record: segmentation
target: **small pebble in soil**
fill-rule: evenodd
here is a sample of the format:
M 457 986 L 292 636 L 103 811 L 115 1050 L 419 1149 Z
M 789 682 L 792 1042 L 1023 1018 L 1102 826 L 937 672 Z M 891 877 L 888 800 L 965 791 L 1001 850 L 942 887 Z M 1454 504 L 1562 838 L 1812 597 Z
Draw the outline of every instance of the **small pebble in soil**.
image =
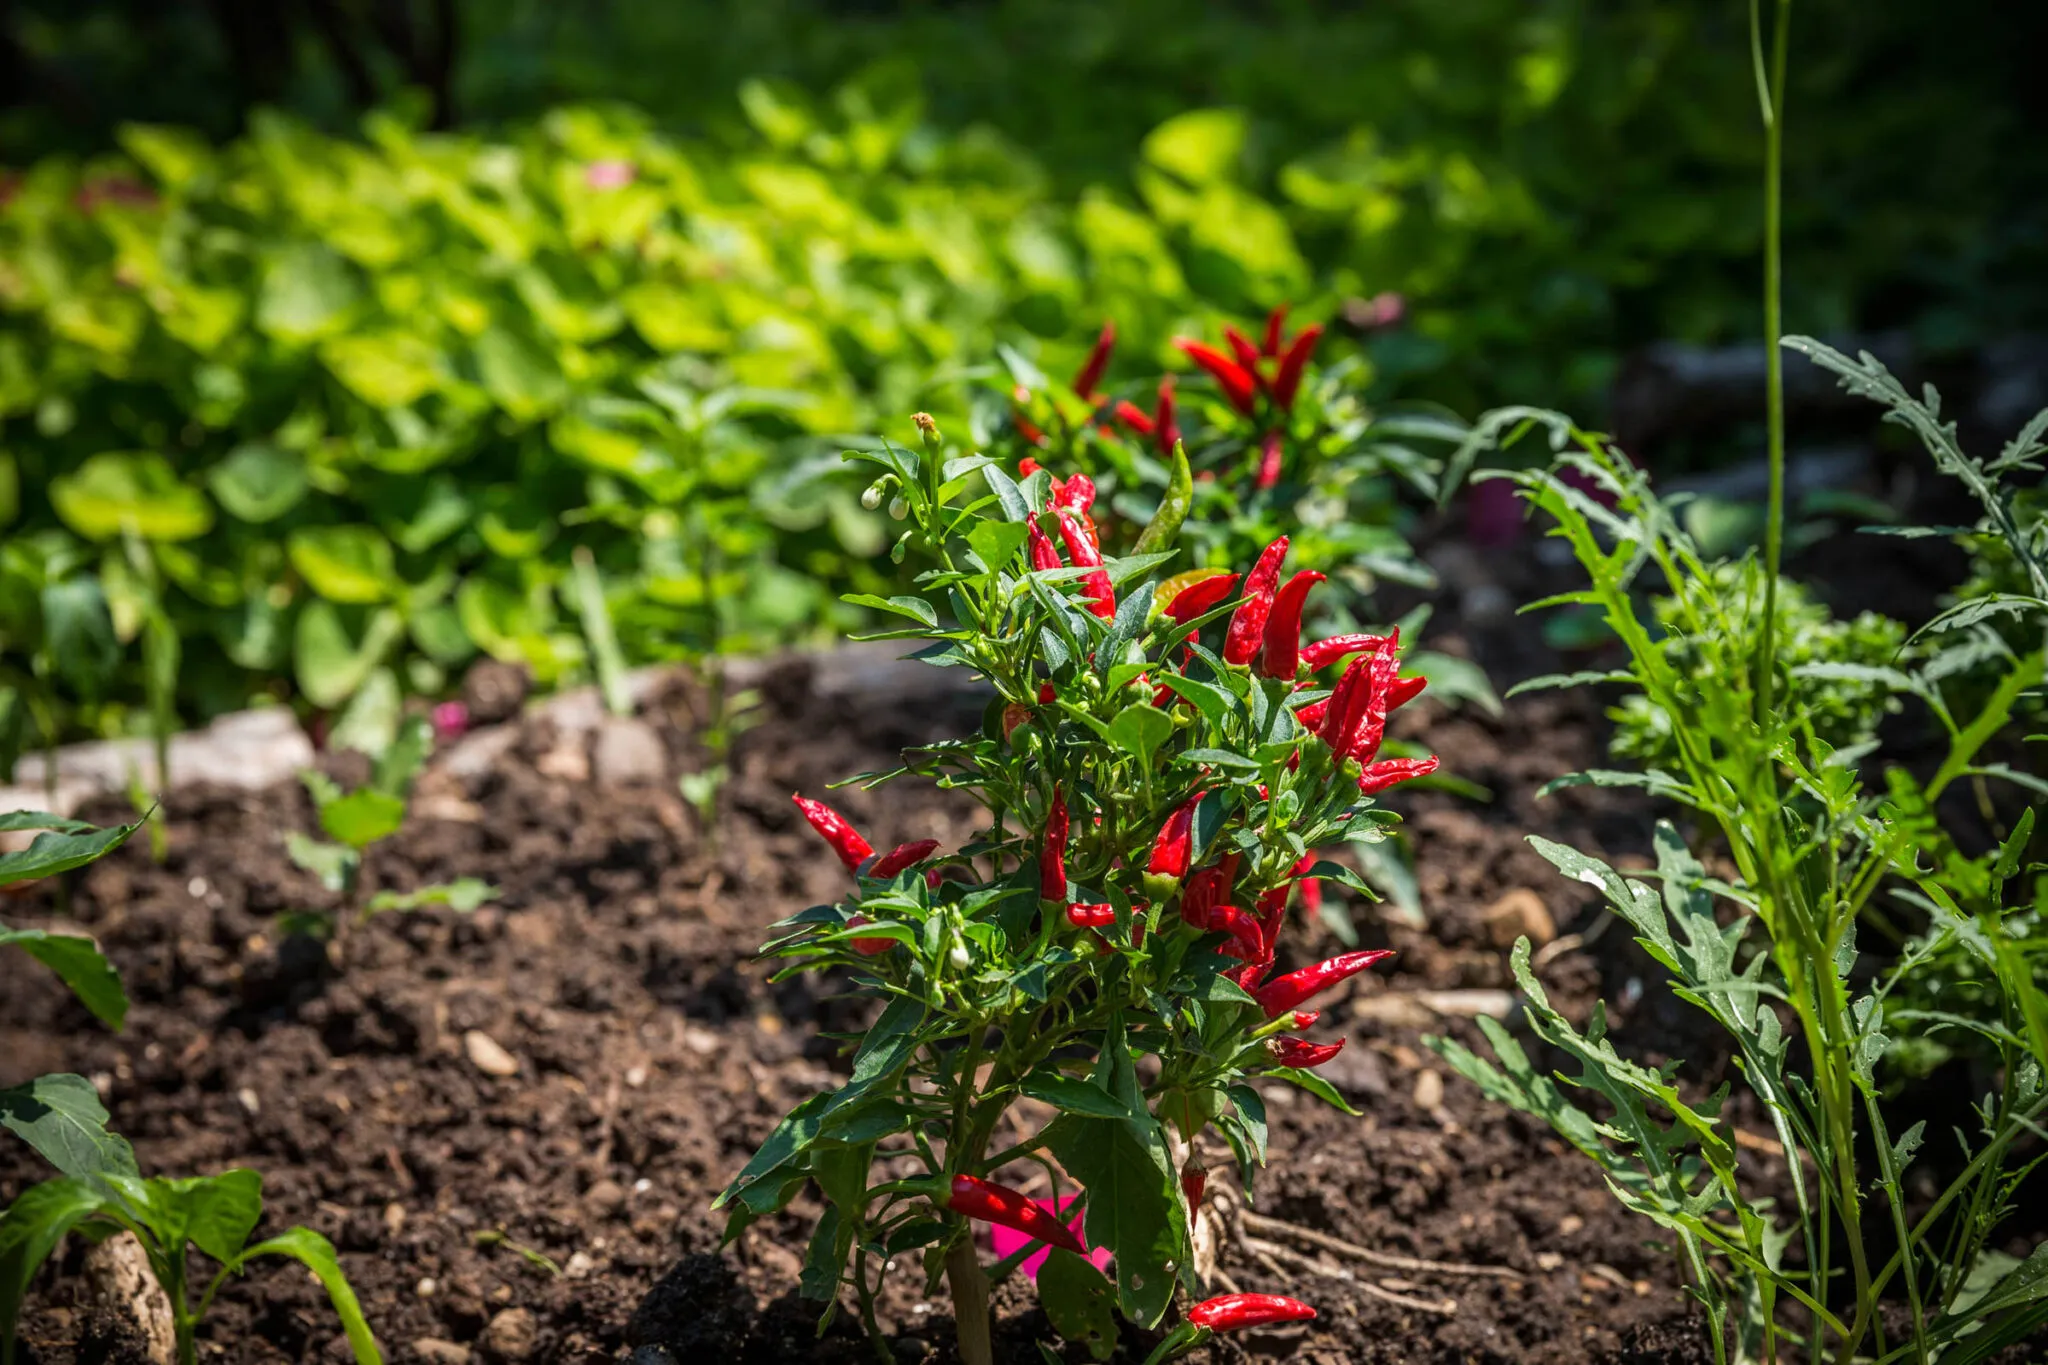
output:
M 522 1362 L 532 1358 L 538 1344 L 538 1324 L 531 1310 L 521 1307 L 504 1309 L 492 1317 L 485 1329 L 480 1343 L 486 1355 L 497 1361 Z
M 1557 937 L 1554 920 L 1541 896 L 1530 888 L 1518 887 L 1507 892 L 1491 903 L 1482 913 L 1482 920 L 1495 947 L 1503 949 L 1511 948 L 1518 938 L 1527 936 L 1537 948 L 1543 946 Z
M 605 1179 L 597 1182 L 585 1193 L 584 1202 L 592 1214 L 601 1218 L 608 1217 L 617 1212 L 626 1202 L 627 1191 L 615 1181 Z
M 1418 1075 L 1414 1089 L 1414 1104 L 1425 1112 L 1433 1112 L 1443 1104 L 1444 1087 L 1441 1075 L 1433 1070 L 1424 1070 Z
M 430 1298 L 438 1291 L 437 1281 L 431 1277 L 422 1277 L 415 1286 L 416 1294 L 422 1298 Z
M 254 1090 L 246 1086 L 237 1091 L 237 1099 L 242 1108 L 249 1114 L 253 1116 L 260 1112 L 261 1106 L 259 1098 Z
M 519 1073 L 519 1062 L 490 1036 L 480 1030 L 470 1030 L 464 1036 L 464 1047 L 469 1060 L 477 1069 L 488 1075 L 504 1078 L 515 1076 Z
M 469 1365 L 471 1353 L 468 1347 L 454 1342 L 429 1337 L 417 1339 L 412 1343 L 413 1352 L 418 1359 L 431 1365 Z

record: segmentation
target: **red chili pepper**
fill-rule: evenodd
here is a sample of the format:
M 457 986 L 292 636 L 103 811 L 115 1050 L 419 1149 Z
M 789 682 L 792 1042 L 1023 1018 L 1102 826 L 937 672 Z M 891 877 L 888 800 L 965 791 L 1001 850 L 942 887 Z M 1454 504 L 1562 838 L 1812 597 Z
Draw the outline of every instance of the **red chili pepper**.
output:
M 1188 1312 L 1188 1321 L 1213 1333 L 1280 1322 L 1314 1319 L 1318 1314 L 1314 1308 L 1298 1300 L 1276 1295 L 1242 1293 L 1220 1296 L 1195 1305 Z
M 1058 698 L 1054 685 L 1049 682 L 1044 682 L 1039 685 L 1037 696 L 1040 704 L 1050 704 Z
M 1308 594 L 1316 584 L 1326 581 L 1326 576 L 1319 571 L 1304 570 L 1296 572 L 1276 593 L 1263 635 L 1260 671 L 1269 677 L 1292 680 L 1297 676 L 1300 654 L 1301 620 Z
M 1215 378 L 1229 403 L 1243 415 L 1249 416 L 1255 411 L 1257 385 L 1254 376 L 1237 363 L 1208 344 L 1188 338 L 1179 338 L 1173 343 L 1201 368 Z
M 1268 315 L 1265 324 L 1261 353 L 1264 357 L 1271 358 L 1280 355 L 1282 340 L 1282 330 L 1290 306 L 1284 303 L 1274 308 Z
M 1076 375 L 1073 386 L 1075 393 L 1083 399 L 1092 398 L 1107 367 L 1116 338 L 1116 330 L 1113 321 L 1106 320 L 1085 362 Z
M 1055 1216 L 1020 1192 L 973 1176 L 962 1174 L 953 1177 L 945 1207 L 969 1218 L 1011 1228 L 1026 1234 L 1035 1240 L 1085 1256 L 1086 1249 L 1077 1237 Z
M 1319 1044 L 1295 1037 L 1274 1037 L 1267 1040 L 1268 1051 L 1280 1065 L 1303 1070 L 1312 1069 L 1328 1062 L 1341 1052 L 1346 1040 L 1341 1039 L 1331 1044 Z
M 1101 555 L 1075 516 L 1062 512 L 1058 519 L 1059 528 L 1073 566 L 1091 568 L 1095 570 L 1082 578 L 1081 583 L 1090 610 L 1099 617 L 1107 619 L 1115 615 L 1115 597 L 1108 572 L 1100 567 L 1103 563 Z
M 902 871 L 923 861 L 940 845 L 937 839 L 927 839 L 905 843 L 894 848 L 879 858 L 868 871 L 868 877 L 876 879 L 889 879 Z
M 1148 876 L 1177 882 L 1187 874 L 1191 854 L 1193 818 L 1205 793 L 1197 791 L 1171 813 L 1156 839 L 1147 867 Z
M 1029 557 L 1033 570 L 1042 571 L 1065 567 L 1054 545 L 1038 524 L 1036 516 L 1027 518 Z
M 1162 457 L 1171 458 L 1181 439 L 1181 433 L 1176 420 L 1175 377 L 1169 374 L 1162 377 L 1158 388 L 1154 419 L 1154 433 L 1157 448 Z
M 1194 872 L 1187 880 L 1181 898 L 1180 913 L 1184 921 L 1200 931 L 1223 926 L 1212 923 L 1211 913 L 1229 899 L 1230 890 L 1240 862 L 1240 855 L 1233 851 L 1214 864 Z
M 1040 859 L 1041 899 L 1053 901 L 1065 901 L 1067 880 L 1064 865 L 1064 855 L 1069 834 L 1069 814 L 1060 790 L 1055 786 L 1045 826 Z
M 1390 686 L 1388 694 L 1388 712 L 1398 709 L 1421 694 L 1427 686 L 1427 678 L 1419 676 L 1408 678 L 1397 678 Z
M 1366 765 L 1360 774 L 1359 785 L 1362 794 L 1374 795 L 1404 781 L 1430 774 L 1438 769 L 1440 761 L 1438 756 L 1433 755 L 1420 759 L 1385 759 Z
M 1230 941 L 1223 944 L 1221 949 L 1225 954 L 1249 963 L 1259 963 L 1263 952 L 1263 940 L 1259 923 L 1254 917 L 1235 905 L 1222 905 L 1214 908 L 1209 915 L 1208 930 L 1225 932 L 1230 935 Z
M 1076 472 L 1068 477 L 1062 484 L 1055 480 L 1051 501 L 1054 510 L 1070 512 L 1085 519 L 1093 506 L 1097 490 L 1091 478 L 1083 472 Z
M 1370 950 L 1348 953 L 1275 979 L 1255 992 L 1255 997 L 1269 1020 L 1291 1010 L 1321 992 L 1393 955 L 1390 950 Z
M 831 846 L 848 870 L 854 870 L 875 852 L 873 848 L 840 814 L 824 803 L 794 794 L 792 799 L 809 823 Z
M 1100 929 L 1114 924 L 1115 914 L 1113 905 L 1106 903 L 1072 903 L 1065 908 L 1065 916 L 1068 922 L 1077 928 Z
M 864 956 L 875 956 L 885 952 L 896 946 L 896 939 L 879 936 L 854 937 L 850 943 L 856 952 Z M 847 927 L 856 928 L 872 922 L 866 915 L 854 914 L 847 919 Z
M 1263 390 L 1265 382 L 1260 374 L 1260 354 L 1258 348 L 1241 332 L 1234 326 L 1226 325 L 1223 330 L 1226 341 L 1239 366 L 1255 380 Z
M 1345 634 L 1304 645 L 1301 650 L 1302 662 L 1311 672 L 1316 672 L 1353 654 L 1376 652 L 1391 643 L 1394 637 L 1368 634 Z
M 1111 409 L 1114 418 L 1129 427 L 1140 436 L 1151 436 L 1157 428 L 1153 418 L 1128 400 L 1119 399 Z
M 1188 1207 L 1192 1209 L 1200 1206 L 1205 1191 L 1209 1173 L 1205 1165 L 1191 1158 L 1181 1171 L 1180 1182 Z
M 1333 691 L 1324 703 L 1317 730 L 1318 736 L 1339 758 L 1343 757 L 1364 715 L 1369 698 L 1371 657 L 1355 661 L 1346 668 Z
M 1307 363 L 1323 331 L 1322 324 L 1312 324 L 1296 334 L 1280 361 L 1271 390 L 1275 402 L 1284 410 L 1291 410 Z
M 1240 579 L 1240 575 L 1224 573 L 1199 580 L 1178 592 L 1167 605 L 1166 612 L 1176 623 L 1183 624 L 1208 612 L 1230 598 Z
M 1319 1020 L 1321 1011 L 1317 1010 L 1296 1010 L 1293 1014 L 1293 1026 L 1296 1030 L 1305 1031 L 1312 1026 Z
M 1273 487 L 1279 480 L 1282 472 L 1283 458 L 1281 436 L 1277 430 L 1266 434 L 1262 442 L 1260 460 L 1254 481 L 1255 490 L 1264 491 Z
M 1270 961 L 1285 917 L 1285 912 L 1292 888 L 1292 883 L 1284 883 L 1261 894 L 1256 907 L 1260 938 L 1260 961 Z
M 1302 908 L 1305 918 L 1313 919 L 1319 912 L 1322 904 L 1322 891 L 1320 879 L 1304 875 L 1319 861 L 1312 850 L 1298 861 L 1290 875 L 1297 879 L 1296 884 L 1300 890 Z
M 1362 764 L 1370 764 L 1377 754 L 1383 739 L 1399 662 L 1397 656 L 1391 650 L 1374 655 L 1364 662 L 1368 680 L 1368 694 L 1362 719 L 1344 753 Z
M 1304 705 L 1296 709 L 1295 716 L 1298 722 L 1306 729 L 1312 732 L 1318 732 L 1328 712 L 1330 698 L 1326 697 L 1320 700 Z
M 1289 545 L 1288 537 L 1282 535 L 1266 547 L 1244 582 L 1244 600 L 1232 617 L 1226 635 L 1223 658 L 1227 664 L 1247 665 L 1259 651 L 1273 604 L 1278 575 Z

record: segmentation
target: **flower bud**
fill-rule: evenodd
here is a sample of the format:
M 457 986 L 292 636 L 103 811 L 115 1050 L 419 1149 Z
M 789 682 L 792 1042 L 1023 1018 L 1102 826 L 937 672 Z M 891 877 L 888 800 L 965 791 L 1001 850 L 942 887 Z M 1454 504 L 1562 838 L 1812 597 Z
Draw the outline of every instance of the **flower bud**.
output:
M 907 517 L 909 509 L 907 501 L 903 496 L 898 495 L 889 502 L 888 514 L 893 520 L 902 521 Z
M 882 500 L 882 488 L 879 481 L 864 490 L 860 500 L 864 509 L 871 511 L 878 509 Z

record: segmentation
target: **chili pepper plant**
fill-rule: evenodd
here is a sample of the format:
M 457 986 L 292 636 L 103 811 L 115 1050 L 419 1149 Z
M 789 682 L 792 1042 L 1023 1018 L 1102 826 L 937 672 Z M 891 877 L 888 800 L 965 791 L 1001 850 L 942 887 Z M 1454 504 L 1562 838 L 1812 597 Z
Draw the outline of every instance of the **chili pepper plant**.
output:
M 1301 610 L 1321 571 L 1284 572 L 1289 541 L 1273 540 L 1244 573 L 1170 573 L 1184 553 L 1172 511 L 1146 528 L 1144 554 L 1102 555 L 1086 506 L 1059 499 L 1043 469 L 1018 482 L 989 456 L 948 457 L 935 425 L 920 414 L 921 449 L 849 453 L 880 466 L 928 569 L 911 593 L 880 604 L 909 622 L 881 637 L 910 640 L 929 664 L 970 669 L 993 690 L 978 732 L 906 752 L 901 768 L 854 778 L 870 785 L 914 775 L 975 796 L 988 822 L 959 849 L 924 840 L 879 854 L 831 808 L 800 794 L 796 804 L 849 870 L 848 896 L 785 919 L 763 951 L 785 973 L 843 973 L 881 1009 L 856 1046 L 847 1083 L 799 1103 L 720 1196 L 731 1238 L 814 1182 L 828 1203 L 810 1244 L 802 1290 L 834 1310 L 847 1288 L 881 1357 L 888 1355 L 874 1307 L 885 1268 L 919 1254 L 930 1293 L 947 1282 L 965 1362 L 991 1360 L 988 1284 L 974 1225 L 1006 1225 L 1034 1238 L 1023 1253 L 1052 1248 L 1036 1283 L 1053 1324 L 1106 1358 L 1115 1340 L 1111 1306 L 1142 1328 L 1158 1328 L 1179 1301 L 1203 1300 L 1190 1231 L 1208 1173 L 1190 1155 L 1196 1135 L 1214 1129 L 1230 1147 L 1247 1190 L 1266 1155 L 1261 1081 L 1293 1084 L 1346 1108 L 1314 1070 L 1344 1045 L 1309 1041 L 1316 998 L 1388 955 L 1366 950 L 1288 970 L 1285 925 L 1291 896 L 1313 878 L 1357 879 L 1311 849 L 1384 836 L 1395 817 L 1376 800 L 1388 786 L 1435 769 L 1435 757 L 1381 755 L 1388 713 L 1421 689 L 1399 675 L 1399 639 L 1359 634 L 1302 644 Z M 1155 1347 L 1154 1361 L 1180 1354 L 1215 1331 L 1313 1313 L 1305 1304 L 1255 1297 L 1196 1305 Z M 1113 1254 L 1113 1281 L 1081 1256 L 1088 1248 Z M 1017 1108 L 1027 1098 L 1055 1111 L 1042 1125 Z M 1048 1189 L 1043 1203 L 1014 1188 L 1021 1178 Z M 1074 553 L 1070 566 L 1047 554 L 1054 539 Z

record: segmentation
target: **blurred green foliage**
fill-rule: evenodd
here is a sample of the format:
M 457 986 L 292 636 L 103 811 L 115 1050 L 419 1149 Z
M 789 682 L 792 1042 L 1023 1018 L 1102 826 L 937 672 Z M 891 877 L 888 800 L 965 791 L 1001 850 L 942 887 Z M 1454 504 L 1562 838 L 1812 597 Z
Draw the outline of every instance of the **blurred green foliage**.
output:
M 366 120 L 366 142 L 333 139 L 274 115 L 222 150 L 165 127 L 125 127 L 122 157 L 45 159 L 8 187 L 0 228 L 0 652 L 0 736 L 12 749 L 65 731 L 135 729 L 144 720 L 207 716 L 290 680 L 314 706 L 338 706 L 384 663 L 402 664 L 411 688 L 434 692 L 477 653 L 528 664 L 544 685 L 589 675 L 584 603 L 570 572 L 579 548 L 589 550 L 624 655 L 643 662 L 793 639 L 844 616 L 837 593 L 886 589 L 885 520 L 861 508 L 836 456 L 851 433 L 887 429 L 920 405 L 964 419 L 972 367 L 995 335 L 1047 334 L 1051 356 L 1083 319 L 1120 318 L 1131 363 L 1155 374 L 1171 334 L 1203 325 L 1198 276 L 1227 301 L 1302 288 L 1308 272 L 1273 210 L 1202 165 L 1157 172 L 1165 193 L 1206 200 L 1270 230 L 1200 241 L 1193 208 L 1174 219 L 1104 191 L 1064 208 L 1027 159 L 986 132 L 939 138 L 894 87 L 853 84 L 822 114 L 758 84 L 742 92 L 753 135 L 720 145 L 670 139 L 621 109 L 562 108 L 509 140 L 419 132 L 389 114 Z

